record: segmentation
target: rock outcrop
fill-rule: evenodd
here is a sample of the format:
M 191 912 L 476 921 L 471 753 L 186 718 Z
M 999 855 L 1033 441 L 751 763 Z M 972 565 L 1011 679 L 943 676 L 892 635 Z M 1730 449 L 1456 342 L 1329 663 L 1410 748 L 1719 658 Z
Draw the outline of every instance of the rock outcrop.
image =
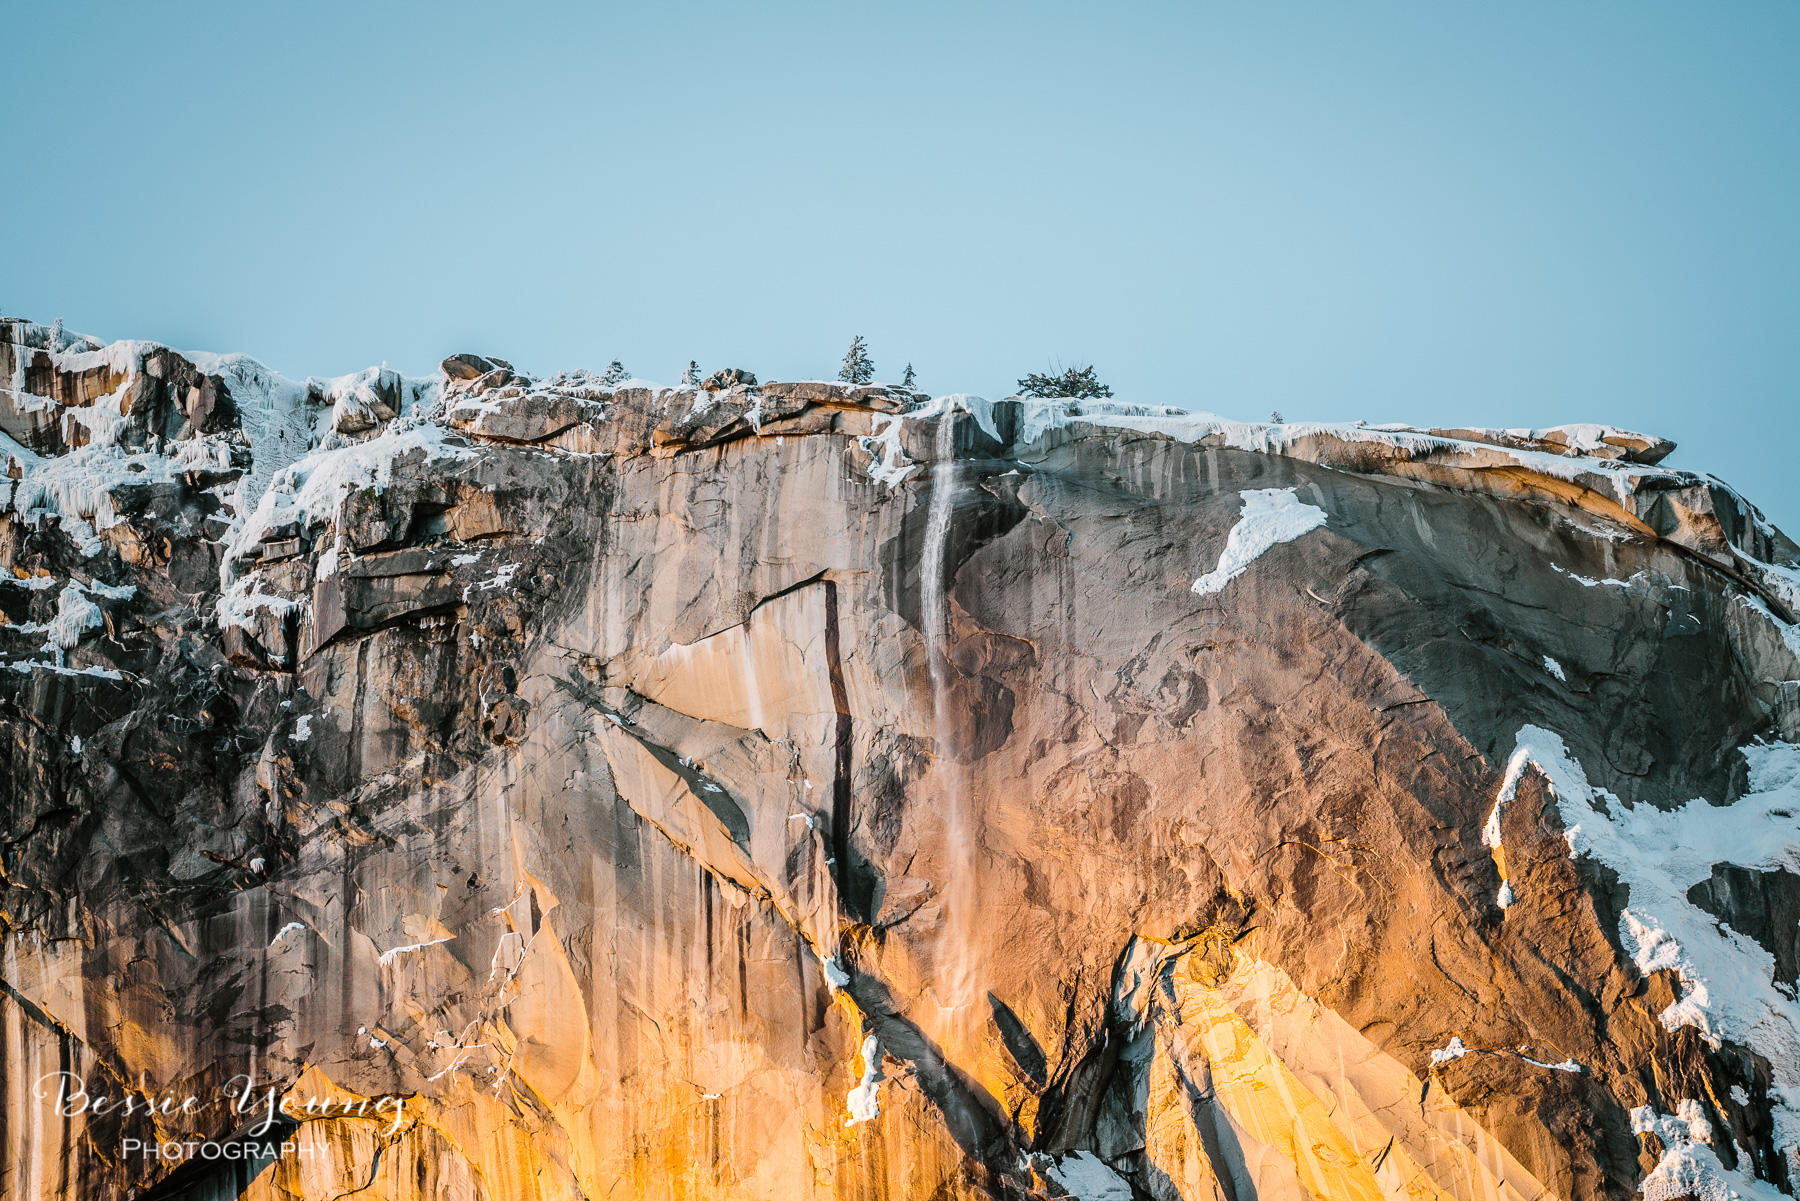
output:
M 1089 1198 L 1776 1198 L 1800 1183 L 1800 582 L 1795 546 L 1722 482 L 1661 466 L 1668 442 L 1599 426 L 1498 430 L 1238 423 L 1162 407 L 951 397 L 721 372 L 696 389 L 532 376 L 489 354 L 454 355 L 430 381 L 379 370 L 294 384 L 247 359 L 96 342 L 9 318 L 0 328 L 0 724 L 0 1193 L 10 1198 Z

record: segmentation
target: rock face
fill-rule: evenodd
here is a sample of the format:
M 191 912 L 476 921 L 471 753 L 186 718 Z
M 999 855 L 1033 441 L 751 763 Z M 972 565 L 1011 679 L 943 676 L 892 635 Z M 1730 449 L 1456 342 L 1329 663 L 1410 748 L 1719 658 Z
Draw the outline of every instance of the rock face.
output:
M 1795 547 L 1722 483 L 1657 466 L 1667 442 L 1594 426 L 1520 431 L 1252 424 L 1126 405 L 963 398 L 721 373 L 700 390 L 607 386 L 585 372 L 540 381 L 489 355 L 455 355 L 433 381 L 380 372 L 291 384 L 251 361 L 92 341 L 10 319 L 0 329 L 1 498 L 0 1193 L 10 1198 L 1090 1198 L 1775 1198 L 1800 1181 L 1800 639 Z

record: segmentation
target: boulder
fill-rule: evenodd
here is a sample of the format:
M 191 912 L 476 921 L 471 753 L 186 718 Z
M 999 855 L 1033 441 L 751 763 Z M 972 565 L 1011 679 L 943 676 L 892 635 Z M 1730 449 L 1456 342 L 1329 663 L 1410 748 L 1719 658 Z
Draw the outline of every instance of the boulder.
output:
M 742 387 L 756 386 L 757 378 L 753 373 L 740 369 L 730 368 L 715 372 L 708 376 L 701 386 L 705 391 L 712 392 Z

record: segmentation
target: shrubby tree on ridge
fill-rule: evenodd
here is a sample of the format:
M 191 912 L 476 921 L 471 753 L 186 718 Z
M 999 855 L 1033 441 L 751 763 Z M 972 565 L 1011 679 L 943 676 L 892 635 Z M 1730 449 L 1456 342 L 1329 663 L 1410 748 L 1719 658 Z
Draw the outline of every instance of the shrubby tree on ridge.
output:
M 839 381 L 845 382 L 855 385 L 866 385 L 874 379 L 874 367 L 863 337 L 857 334 L 845 356 L 838 377 Z
M 1069 398 L 1080 399 L 1112 397 L 1112 389 L 1097 379 L 1095 368 L 1090 365 L 1082 367 L 1070 367 L 1058 375 L 1032 373 L 1019 380 L 1020 395 L 1041 398 Z

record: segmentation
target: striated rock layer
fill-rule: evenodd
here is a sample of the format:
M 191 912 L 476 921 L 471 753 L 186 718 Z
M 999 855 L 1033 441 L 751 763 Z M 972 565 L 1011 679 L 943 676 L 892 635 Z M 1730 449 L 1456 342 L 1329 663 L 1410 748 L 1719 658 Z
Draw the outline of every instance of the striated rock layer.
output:
M 0 328 L 0 724 L 0 1194 L 10 1198 L 1090 1198 L 1775 1198 L 1800 1180 L 1800 584 L 1794 546 L 1719 481 L 1658 466 L 1668 443 L 1601 427 L 1501 431 L 1239 424 L 1165 408 L 952 397 L 720 373 L 709 391 L 525 374 L 492 357 L 457 355 L 430 381 L 380 371 L 294 384 L 245 359 L 95 342 L 9 318 Z

